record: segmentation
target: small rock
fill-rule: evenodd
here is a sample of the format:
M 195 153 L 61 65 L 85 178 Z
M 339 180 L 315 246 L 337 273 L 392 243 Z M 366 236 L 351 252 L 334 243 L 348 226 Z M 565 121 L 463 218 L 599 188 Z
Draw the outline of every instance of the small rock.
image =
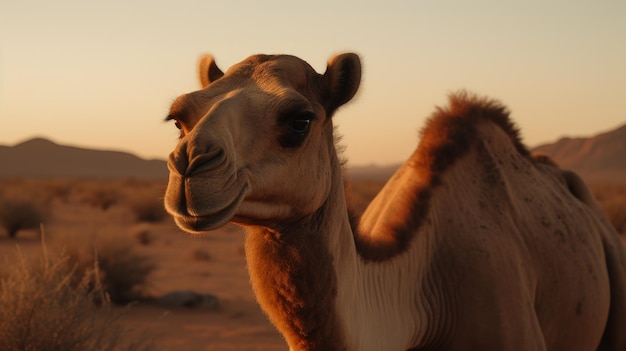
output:
M 213 310 L 217 309 L 219 306 L 219 302 L 216 296 L 209 294 L 202 294 L 191 291 L 173 291 L 162 296 L 156 299 L 157 304 L 168 307 L 176 307 L 199 308 L 207 308 Z

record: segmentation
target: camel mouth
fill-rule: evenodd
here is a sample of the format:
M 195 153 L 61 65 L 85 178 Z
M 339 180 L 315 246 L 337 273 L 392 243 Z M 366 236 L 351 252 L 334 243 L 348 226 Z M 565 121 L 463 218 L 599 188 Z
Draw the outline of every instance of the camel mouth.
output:
M 176 224 L 185 231 L 192 234 L 203 234 L 219 228 L 231 221 L 235 215 L 240 205 L 243 201 L 249 190 L 249 184 L 245 183 L 235 200 L 218 211 L 214 213 L 198 215 L 194 215 L 187 213 L 177 213 L 173 216 Z

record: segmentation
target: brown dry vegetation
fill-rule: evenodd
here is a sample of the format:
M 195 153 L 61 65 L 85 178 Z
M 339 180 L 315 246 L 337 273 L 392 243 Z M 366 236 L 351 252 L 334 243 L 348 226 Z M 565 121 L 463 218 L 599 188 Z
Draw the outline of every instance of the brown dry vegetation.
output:
M 132 237 L 113 233 L 106 236 L 95 236 L 83 235 L 77 236 L 57 235 L 51 243 L 55 251 L 67 257 L 68 264 L 74 268 L 74 280 L 78 280 L 97 266 L 98 269 L 97 275 L 90 275 L 91 279 L 88 283 L 92 286 L 100 286 L 112 302 L 119 305 L 124 305 L 131 302 L 144 299 L 148 296 L 150 274 L 155 270 L 156 264 L 152 258 L 141 253 L 135 249 L 135 243 Z
M 97 270 L 87 270 L 76 280 L 76 271 L 68 259 L 62 255 L 49 255 L 45 250 L 42 256 L 29 262 L 20 252 L 16 256 L 16 260 L 11 267 L 4 267 L 4 273 L 0 279 L 0 343 L 2 350 L 11 351 L 80 351 L 84 350 L 105 351 L 139 351 L 152 349 L 146 338 L 131 337 L 122 321 L 120 311 L 112 311 L 105 296 L 99 285 L 90 284 L 93 275 L 97 275 Z M 98 306 L 94 303 L 95 299 L 101 302 Z
M 143 189 L 127 195 L 127 202 L 129 207 L 138 221 L 145 222 L 161 222 L 167 215 L 163 205 L 163 196 L 164 190 L 158 189 Z

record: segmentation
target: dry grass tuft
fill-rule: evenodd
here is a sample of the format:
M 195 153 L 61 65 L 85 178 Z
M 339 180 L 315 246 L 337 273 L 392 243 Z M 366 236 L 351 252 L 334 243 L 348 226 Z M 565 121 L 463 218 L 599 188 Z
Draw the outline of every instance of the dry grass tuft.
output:
M 94 207 L 100 208 L 101 210 L 105 211 L 114 205 L 118 204 L 122 199 L 122 189 L 120 185 L 112 182 L 101 181 L 99 182 L 82 182 L 79 190 L 79 194 L 80 201 Z
M 44 252 L 43 258 L 35 264 L 28 264 L 22 255 L 19 255 L 19 263 L 0 279 L 0 343 L 3 351 L 136 351 L 153 349 L 145 340 L 131 341 L 121 323 L 119 313 L 114 313 L 105 299 L 101 298 L 102 292 L 99 288 L 88 283 L 95 271 L 90 269 L 76 284 L 73 278 L 76 273 L 66 256 L 49 256 Z M 99 307 L 93 303 L 97 296 L 104 303 Z
M 79 181 L 75 179 L 48 179 L 44 180 L 38 180 L 32 187 L 44 198 L 47 203 L 57 200 L 63 203 L 69 203 L 73 193 L 75 190 Z
M 91 286 L 101 285 L 113 303 L 123 305 L 145 298 L 148 290 L 148 278 L 157 266 L 150 257 L 141 254 L 137 249 L 131 237 L 118 235 L 103 237 L 84 237 L 74 236 L 70 239 L 61 237 L 57 237 L 54 243 L 57 251 L 65 253 L 70 264 L 76 267 L 76 276 L 81 277 L 96 265 L 98 269 L 98 280 L 91 280 Z M 96 275 L 91 277 L 95 279 Z
M 128 195 L 128 206 L 139 222 L 149 222 L 153 223 L 160 222 L 167 216 L 167 214 L 164 208 L 162 197 L 163 193 L 157 193 L 151 190 L 140 190 Z

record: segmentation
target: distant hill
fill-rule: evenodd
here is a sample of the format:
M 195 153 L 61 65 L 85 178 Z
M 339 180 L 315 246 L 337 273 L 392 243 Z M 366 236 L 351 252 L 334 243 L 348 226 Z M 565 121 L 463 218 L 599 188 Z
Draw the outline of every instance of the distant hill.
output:
M 145 160 L 129 153 L 114 151 L 95 150 L 61 145 L 42 138 L 36 138 L 11 146 L 0 146 L 0 177 L 24 177 L 35 178 L 52 177 L 56 178 L 65 177 L 98 178 L 166 178 L 168 174 L 166 162 L 162 160 Z
M 546 144 L 536 147 L 531 151 L 548 155 L 563 168 L 574 170 L 589 182 L 601 182 L 626 183 L 626 124 L 613 130 L 588 137 L 578 137 L 574 138 L 566 137 L 560 139 L 554 143 Z

